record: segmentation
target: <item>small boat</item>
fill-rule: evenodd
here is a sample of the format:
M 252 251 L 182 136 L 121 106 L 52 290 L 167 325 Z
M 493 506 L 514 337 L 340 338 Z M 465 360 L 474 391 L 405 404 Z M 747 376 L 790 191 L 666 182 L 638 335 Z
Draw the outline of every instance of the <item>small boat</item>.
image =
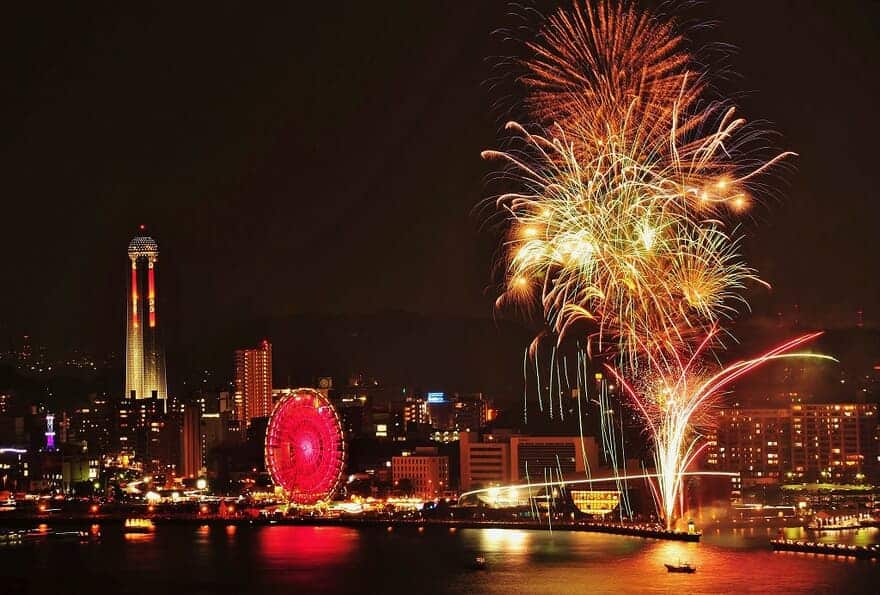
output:
M 153 531 L 155 527 L 150 519 L 136 518 L 129 518 L 125 520 L 123 531 L 126 533 L 149 533 Z
M 827 522 L 820 521 L 819 519 L 815 519 L 807 525 L 807 530 L 819 531 L 857 529 L 862 526 L 861 521 L 856 517 L 848 517 L 841 519 L 837 519 Z
M 483 556 L 475 556 L 473 563 L 474 568 L 478 570 L 485 570 L 487 566 L 486 558 Z
M 669 564 L 668 563 L 664 564 L 668 572 L 673 573 L 686 573 L 690 574 L 696 572 L 696 567 L 688 563 L 683 563 L 679 562 L 677 565 Z
M 89 541 L 98 537 L 100 534 L 93 534 L 85 530 L 79 530 L 77 531 L 54 531 L 46 534 L 46 538 L 51 540 L 72 541 L 78 541 L 82 542 Z

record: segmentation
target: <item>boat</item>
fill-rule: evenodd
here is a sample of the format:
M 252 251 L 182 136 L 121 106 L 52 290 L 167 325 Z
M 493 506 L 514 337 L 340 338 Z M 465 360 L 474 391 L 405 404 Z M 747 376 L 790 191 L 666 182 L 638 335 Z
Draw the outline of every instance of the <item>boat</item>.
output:
M 475 557 L 473 564 L 474 568 L 480 570 L 485 570 L 487 566 L 486 558 L 481 555 Z
M 815 519 L 807 525 L 807 530 L 818 531 L 857 529 L 861 527 L 862 523 L 858 517 L 845 517 L 847 518 L 835 519 L 825 522 L 819 519 Z
M 90 541 L 97 538 L 100 534 L 93 534 L 85 530 L 77 530 L 75 531 L 53 531 L 46 534 L 46 538 L 51 540 L 70 541 L 78 541 L 83 542 Z
M 129 518 L 125 520 L 124 529 L 124 533 L 151 533 L 154 529 L 154 525 L 150 519 L 136 518 Z
M 668 572 L 673 573 L 686 573 L 690 574 L 696 572 L 696 567 L 688 563 L 683 563 L 679 562 L 677 565 L 669 564 L 668 563 L 664 564 Z

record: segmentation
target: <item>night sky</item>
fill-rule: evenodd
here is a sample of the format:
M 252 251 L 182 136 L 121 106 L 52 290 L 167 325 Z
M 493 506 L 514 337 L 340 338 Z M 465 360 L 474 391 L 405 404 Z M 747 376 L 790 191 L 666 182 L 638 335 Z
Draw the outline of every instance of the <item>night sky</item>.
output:
M 494 298 L 490 265 L 496 237 L 481 229 L 473 207 L 489 193 L 481 149 L 496 146 L 501 123 L 494 110 L 500 99 L 489 90 L 490 56 L 508 51 L 492 30 L 510 23 L 505 2 L 321 2 L 306 10 L 296 2 L 270 8 L 233 3 L 152 6 L 132 4 L 34 6 L 3 17 L 0 159 L 5 208 L 0 231 L 0 341 L 25 332 L 52 346 L 104 352 L 123 349 L 126 244 L 141 222 L 160 244 L 160 316 L 168 341 L 181 350 L 195 348 L 216 327 L 305 314 L 364 314 L 401 311 L 427 316 L 491 318 Z M 811 325 L 847 326 L 861 307 L 869 324 L 880 319 L 880 252 L 875 245 L 880 211 L 876 178 L 879 3 L 787 1 L 707 2 L 683 11 L 686 16 L 717 18 L 719 24 L 706 38 L 730 43 L 737 51 L 729 61 L 742 78 L 727 82 L 741 92 L 745 116 L 768 120 L 781 135 L 778 145 L 801 153 L 781 187 L 782 199 L 752 213 L 761 224 L 748 227 L 747 255 L 775 290 L 751 294 L 757 315 L 771 315 L 797 304 Z M 225 354 L 238 345 L 214 345 Z

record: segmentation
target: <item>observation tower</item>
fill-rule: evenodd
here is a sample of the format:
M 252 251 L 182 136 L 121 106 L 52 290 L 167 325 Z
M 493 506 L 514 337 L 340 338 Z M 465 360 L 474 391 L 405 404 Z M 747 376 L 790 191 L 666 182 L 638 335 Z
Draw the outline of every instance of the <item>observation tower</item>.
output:
M 125 398 L 144 399 L 154 397 L 161 399 L 167 399 L 167 391 L 164 352 L 160 341 L 157 314 L 157 295 L 156 272 L 159 252 L 157 243 L 154 239 L 144 234 L 145 229 L 143 225 L 138 230 L 142 233 L 133 238 L 127 247 L 130 264 L 130 280 L 128 284 Z

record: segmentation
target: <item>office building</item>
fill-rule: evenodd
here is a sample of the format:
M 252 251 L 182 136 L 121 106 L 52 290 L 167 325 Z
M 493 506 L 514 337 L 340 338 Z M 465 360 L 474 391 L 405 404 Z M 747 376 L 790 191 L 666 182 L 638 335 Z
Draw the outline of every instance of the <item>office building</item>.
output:
M 472 432 L 460 432 L 459 437 L 460 463 L 460 487 L 461 491 L 507 484 L 510 476 L 510 446 L 508 440 L 502 437 L 497 438 L 493 435 L 484 436 L 482 442 L 478 433 Z
M 414 453 L 405 453 L 401 456 L 392 457 L 392 477 L 395 485 L 398 489 L 402 489 L 401 482 L 409 482 L 412 495 L 419 498 L 428 499 L 440 496 L 449 489 L 449 457 L 439 455 L 437 448 L 425 447 L 418 447 Z
M 512 436 L 510 439 L 511 483 L 545 481 L 562 476 L 565 480 L 585 477 L 588 465 L 594 474 L 599 467 L 598 446 L 594 437 L 546 437 Z

